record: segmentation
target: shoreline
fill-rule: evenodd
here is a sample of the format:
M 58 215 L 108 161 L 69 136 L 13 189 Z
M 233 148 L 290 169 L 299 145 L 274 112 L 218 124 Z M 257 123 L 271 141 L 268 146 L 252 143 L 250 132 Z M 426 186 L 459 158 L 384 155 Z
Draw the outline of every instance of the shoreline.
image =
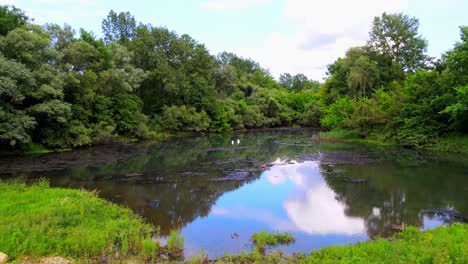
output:
M 174 263 L 338 263 L 346 262 L 361 263 L 369 262 L 390 263 L 402 262 L 413 263 L 430 260 L 437 261 L 451 261 L 455 263 L 465 263 L 468 259 L 468 224 L 455 223 L 448 226 L 440 226 L 434 229 L 423 231 L 415 227 L 408 227 L 393 236 L 344 246 L 329 246 L 303 254 L 286 255 L 280 251 L 272 251 L 266 253 L 255 245 L 252 251 L 208 260 L 208 256 L 201 252 L 190 259 L 185 259 L 172 255 L 170 247 L 172 231 L 166 246 L 162 245 L 156 227 L 145 223 L 144 219 L 136 215 L 130 210 L 97 197 L 95 192 L 50 187 L 43 181 L 31 185 L 15 182 L 0 182 L 3 199 L 10 198 L 10 203 L 0 206 L 0 210 L 9 212 L 8 217 L 17 220 L 4 222 L 0 238 L 0 250 L 10 256 L 10 260 L 20 264 L 22 260 L 37 261 L 43 258 L 60 256 L 71 263 L 78 262 L 99 263 L 100 259 L 105 259 L 110 263 L 160 263 L 170 260 Z M 10 209 L 27 200 L 29 211 Z M 62 234 L 60 238 L 41 240 L 49 236 L 50 232 Z M 22 225 L 35 222 L 40 219 L 46 219 L 45 225 Z M 175 231 L 178 246 L 183 246 L 183 238 Z M 23 226 L 23 239 L 18 239 L 17 227 Z M 120 247 L 114 247 L 110 241 L 121 241 Z M 66 222 L 62 216 L 75 220 Z M 63 206 L 54 206 L 58 201 Z M 60 220 L 64 225 L 55 222 Z M 124 236 L 129 240 L 123 241 Z

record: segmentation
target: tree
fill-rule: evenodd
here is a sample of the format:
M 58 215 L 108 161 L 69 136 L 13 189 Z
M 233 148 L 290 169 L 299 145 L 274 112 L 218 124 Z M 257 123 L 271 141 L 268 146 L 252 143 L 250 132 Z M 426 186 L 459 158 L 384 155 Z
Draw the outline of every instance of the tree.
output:
M 294 80 L 292 75 L 288 73 L 284 73 L 280 75 L 279 80 L 279 84 L 283 86 L 284 88 L 288 89 L 292 89 L 293 85 L 293 80 Z
M 445 70 L 442 74 L 443 84 L 447 87 L 454 98 L 453 102 L 442 112 L 445 113 L 449 113 L 451 117 L 450 121 L 454 129 L 462 131 L 468 131 L 468 26 L 460 27 L 460 35 L 461 41 L 456 44 L 453 50 L 449 51 L 444 57 L 445 61 L 444 62 Z
M 383 13 L 381 17 L 375 17 L 373 23 L 370 33 L 370 38 L 367 44 L 370 49 L 375 52 L 382 55 L 393 62 L 401 64 L 404 71 L 409 72 L 413 72 L 424 67 L 428 58 L 425 54 L 427 47 L 427 41 L 422 38 L 418 33 L 419 21 L 417 18 L 412 18 L 401 13 L 395 14 L 391 14 Z
M 365 97 L 369 95 L 377 82 L 379 78 L 379 74 L 376 63 L 372 61 L 366 56 L 360 56 L 349 69 L 348 81 L 348 85 L 350 89 L 350 93 L 355 99 L 360 96 Z
M 50 47 L 50 40 L 47 34 L 38 27 L 31 27 L 31 29 L 18 28 L 13 30 L 4 38 L 0 39 L 1 54 L 0 61 L 1 84 L 0 89 L 0 106 L 5 114 L 0 123 L 1 138 L 13 146 L 29 144 L 31 138 L 46 143 L 49 137 L 53 137 L 53 132 L 68 120 L 70 116 L 70 105 L 63 102 L 63 76 L 57 68 L 58 53 Z
M 135 37 L 137 27 L 135 18 L 128 12 L 121 12 L 118 14 L 112 10 L 108 14 L 107 18 L 102 21 L 102 28 L 104 35 L 104 40 L 108 43 L 115 41 L 124 43 L 127 43 Z
M 23 11 L 13 6 L 0 6 L 0 34 L 1 36 L 5 36 L 12 30 L 16 28 L 24 26 L 27 22 L 29 18 L 27 17 Z
M 44 26 L 44 30 L 49 34 L 51 41 L 51 46 L 58 51 L 62 51 L 68 47 L 74 40 L 75 31 L 72 29 L 70 25 L 65 25 L 62 29 L 62 27 L 56 24 L 47 24 Z

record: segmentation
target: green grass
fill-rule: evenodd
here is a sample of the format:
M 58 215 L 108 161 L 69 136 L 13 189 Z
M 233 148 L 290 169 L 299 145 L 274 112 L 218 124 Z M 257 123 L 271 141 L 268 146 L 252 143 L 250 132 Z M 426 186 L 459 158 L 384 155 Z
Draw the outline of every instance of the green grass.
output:
M 48 149 L 41 144 L 39 143 L 31 143 L 28 147 L 26 151 L 27 154 L 43 154 L 55 152 L 64 152 L 72 150 L 70 149 L 56 149 L 52 150 Z
M 363 143 L 384 146 L 391 146 L 396 144 L 391 141 L 384 139 L 385 135 L 373 132 L 366 137 L 362 137 L 360 133 L 356 131 L 352 130 L 330 130 L 332 131 L 320 132 L 319 137 L 321 140 L 334 142 L 332 141 Z
M 0 249 L 13 259 L 23 256 L 33 257 L 50 256 L 58 256 L 71 257 L 76 259 L 91 258 L 102 255 L 111 255 L 119 250 L 116 245 L 120 243 L 124 255 L 130 252 L 140 252 L 145 238 L 150 236 L 153 230 L 152 226 L 146 224 L 129 209 L 117 206 L 97 197 L 96 193 L 85 191 L 49 187 L 47 182 L 43 181 L 30 186 L 20 182 L 0 182 Z
M 436 143 L 432 145 L 427 147 L 427 149 L 440 152 L 450 152 L 457 153 L 468 154 L 468 134 L 449 134 L 444 136 L 437 139 Z
M 378 263 L 467 263 L 468 259 L 468 225 L 455 224 L 449 227 L 440 227 L 434 230 L 423 232 L 414 227 L 410 227 L 392 239 L 387 240 L 383 239 L 373 242 L 361 243 L 351 246 L 341 246 L 329 247 L 312 253 L 307 259 L 307 263 L 367 263 L 371 261 Z
M 314 251 L 307 255 L 300 254 L 289 256 L 276 252 L 265 256 L 259 254 L 254 251 L 249 254 L 242 254 L 238 256 L 230 256 L 219 259 L 217 263 L 305 263 L 309 264 L 322 263 L 422 263 L 468 263 L 468 225 L 464 224 L 454 224 L 448 227 L 439 227 L 433 230 L 423 232 L 414 227 L 410 227 L 393 237 L 388 239 L 382 239 L 346 246 L 333 246 Z
M 353 140 L 357 140 L 361 138 L 360 134 L 356 131 L 352 130 L 330 130 L 332 131 L 320 132 L 319 135 L 320 139 L 330 141 Z
M 153 259 L 160 255 L 160 245 L 159 241 L 154 241 L 150 239 L 146 239 L 142 241 L 142 254 L 145 259 L 150 260 L 148 259 Z
M 179 230 L 171 230 L 170 233 L 169 237 L 167 241 L 167 250 L 170 255 L 174 257 L 178 257 L 181 256 L 184 246 L 184 239 L 181 235 Z
M 295 241 L 295 238 L 293 237 L 288 233 L 269 233 L 265 231 L 263 231 L 259 233 L 254 233 L 251 237 L 251 241 L 255 244 L 255 249 L 259 251 L 258 253 L 264 253 L 266 245 L 267 246 L 274 246 L 286 244 L 289 244 Z
M 269 233 L 265 231 L 263 231 L 259 233 L 254 233 L 251 237 L 252 242 L 257 245 L 266 245 L 273 246 L 283 244 L 287 244 L 291 243 L 295 241 L 295 238 L 293 237 L 288 233 Z

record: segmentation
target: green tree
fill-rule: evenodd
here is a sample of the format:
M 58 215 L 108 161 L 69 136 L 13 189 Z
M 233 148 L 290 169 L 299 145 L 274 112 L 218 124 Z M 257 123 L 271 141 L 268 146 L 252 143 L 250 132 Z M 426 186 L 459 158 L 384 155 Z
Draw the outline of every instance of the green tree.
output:
M 123 12 L 117 13 L 111 10 L 106 18 L 102 22 L 102 30 L 104 34 L 104 40 L 108 43 L 115 41 L 124 43 L 127 43 L 135 37 L 137 24 L 135 18 L 128 12 Z
M 27 17 L 23 11 L 13 6 L 1 5 L 0 8 L 0 36 L 5 36 L 11 31 L 16 28 L 24 26 L 28 22 L 29 18 Z
M 443 85 L 448 88 L 454 99 L 450 104 L 443 112 L 451 115 L 450 123 L 455 130 L 464 131 L 464 132 L 468 131 L 468 51 L 468 26 L 460 27 L 460 35 L 461 41 L 456 44 L 453 50 L 449 51 L 444 57 L 444 62 L 445 69 L 442 74 Z
M 1 51 L 5 57 L 1 57 L 2 77 L 4 81 L 3 88 L 2 109 L 7 111 L 11 114 L 20 116 L 20 120 L 18 124 L 22 124 L 23 128 L 16 131 L 30 131 L 33 136 L 30 137 L 47 144 L 48 138 L 52 136 L 51 131 L 55 131 L 70 118 L 71 111 L 70 104 L 65 103 L 63 100 L 64 95 L 63 90 L 63 76 L 56 67 L 59 53 L 50 47 L 50 40 L 47 33 L 40 28 L 32 25 L 29 30 L 22 28 L 18 28 L 10 31 L 6 37 L 0 40 Z M 28 137 L 21 136 L 21 143 L 27 143 Z M 32 122 L 36 123 L 35 131 L 31 131 L 34 126 Z M 16 141 L 9 141 L 14 145 Z
M 401 65 L 404 71 L 411 72 L 424 68 L 428 58 L 425 54 L 427 47 L 427 41 L 422 38 L 418 33 L 419 21 L 417 18 L 413 18 L 401 13 L 395 14 L 390 14 L 384 13 L 379 17 L 375 17 L 373 23 L 370 33 L 370 38 L 367 44 L 370 49 L 375 52 L 382 55 L 393 62 Z

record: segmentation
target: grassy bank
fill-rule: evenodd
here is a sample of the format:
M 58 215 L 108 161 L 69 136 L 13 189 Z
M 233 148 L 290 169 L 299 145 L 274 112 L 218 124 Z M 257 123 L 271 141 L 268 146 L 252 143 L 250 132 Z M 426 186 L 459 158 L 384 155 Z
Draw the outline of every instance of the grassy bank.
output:
M 382 135 L 377 134 L 373 134 L 367 137 L 363 138 L 358 132 L 351 130 L 331 130 L 333 131 L 320 132 L 320 139 L 327 141 L 338 141 L 351 142 L 368 143 L 380 145 L 391 145 L 398 146 L 398 142 L 394 142 L 384 138 Z M 440 152 L 446 152 L 466 154 L 468 155 L 468 134 L 447 134 L 438 138 L 434 139 L 434 143 L 428 145 L 422 146 L 422 150 L 423 149 Z
M 76 259 L 93 260 L 97 261 L 104 257 L 118 258 L 123 257 L 145 257 L 145 253 L 150 256 L 155 252 L 144 252 L 152 242 L 151 238 L 155 229 L 136 216 L 131 210 L 117 206 L 97 197 L 96 193 L 86 191 L 57 188 L 50 188 L 47 182 L 43 181 L 30 186 L 16 182 L 0 182 L 0 251 L 4 252 L 13 260 L 23 257 L 62 256 Z
M 468 135 L 464 134 L 451 134 L 438 138 L 438 139 L 436 143 L 432 145 L 427 147 L 427 149 L 435 151 L 444 152 L 448 152 L 468 154 Z
M 252 253 L 246 253 L 236 256 L 229 256 L 219 259 L 217 263 L 393 263 L 468 263 L 468 225 L 459 224 L 455 224 L 448 227 L 440 227 L 429 231 L 423 232 L 414 227 L 410 227 L 401 233 L 392 238 L 373 241 L 346 246 L 333 246 L 314 251 L 307 255 L 298 254 L 291 256 L 286 256 L 278 252 L 265 255 L 260 254 L 254 250 Z
M 320 132 L 318 137 L 322 140 L 329 141 L 354 142 L 363 143 L 367 143 L 379 145 L 398 145 L 394 142 L 385 140 L 383 136 L 377 135 L 373 135 L 366 137 L 362 137 L 357 131 L 349 130 L 332 130 L 330 131 Z

